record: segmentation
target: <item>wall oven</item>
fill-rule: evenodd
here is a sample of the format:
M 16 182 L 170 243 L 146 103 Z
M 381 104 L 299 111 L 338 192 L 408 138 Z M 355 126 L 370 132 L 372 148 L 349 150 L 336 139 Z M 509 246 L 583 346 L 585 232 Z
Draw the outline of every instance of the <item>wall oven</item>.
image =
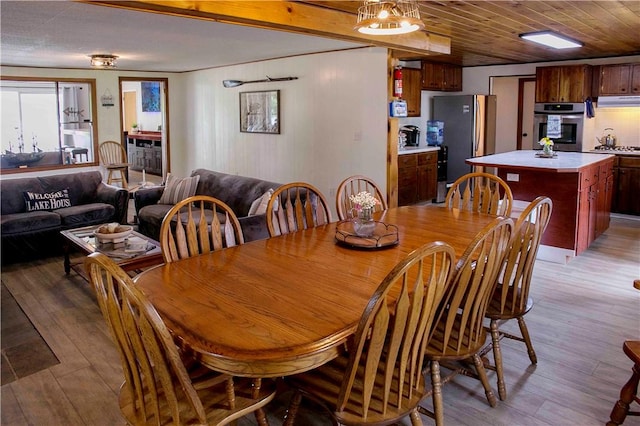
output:
M 583 131 L 585 116 L 585 108 L 584 103 L 536 103 L 534 106 L 534 118 L 533 149 L 542 149 L 542 146 L 538 143 L 541 138 L 548 136 L 554 141 L 554 150 L 561 151 L 582 151 L 582 145 Z

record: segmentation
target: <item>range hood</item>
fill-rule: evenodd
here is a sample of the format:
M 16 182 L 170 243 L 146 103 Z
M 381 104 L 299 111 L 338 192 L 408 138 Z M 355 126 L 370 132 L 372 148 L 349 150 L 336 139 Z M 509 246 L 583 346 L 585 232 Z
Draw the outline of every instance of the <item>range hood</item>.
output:
M 597 102 L 597 107 L 600 108 L 623 107 L 640 107 L 640 96 L 599 96 Z

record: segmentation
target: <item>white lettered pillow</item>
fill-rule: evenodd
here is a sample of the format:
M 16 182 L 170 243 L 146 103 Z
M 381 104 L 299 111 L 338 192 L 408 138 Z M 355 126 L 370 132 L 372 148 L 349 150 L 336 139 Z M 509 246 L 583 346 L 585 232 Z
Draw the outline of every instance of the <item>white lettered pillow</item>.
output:
M 181 178 L 174 177 L 170 172 L 167 176 L 165 188 L 158 204 L 175 204 L 191 196 L 195 195 L 200 176 L 196 175 L 191 177 Z

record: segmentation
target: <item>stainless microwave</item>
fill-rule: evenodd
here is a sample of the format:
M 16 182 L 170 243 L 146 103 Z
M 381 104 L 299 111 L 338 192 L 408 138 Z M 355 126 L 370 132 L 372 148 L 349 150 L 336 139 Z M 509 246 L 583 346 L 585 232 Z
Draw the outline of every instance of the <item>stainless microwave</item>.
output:
M 560 136 L 554 136 L 550 138 L 554 141 L 554 150 L 561 151 L 582 151 L 583 132 L 585 116 L 585 107 L 583 103 L 535 103 L 534 109 L 533 149 L 543 149 L 539 144 L 539 140 L 548 135 L 548 128 L 547 124 L 549 116 L 554 116 L 559 117 L 560 123 Z

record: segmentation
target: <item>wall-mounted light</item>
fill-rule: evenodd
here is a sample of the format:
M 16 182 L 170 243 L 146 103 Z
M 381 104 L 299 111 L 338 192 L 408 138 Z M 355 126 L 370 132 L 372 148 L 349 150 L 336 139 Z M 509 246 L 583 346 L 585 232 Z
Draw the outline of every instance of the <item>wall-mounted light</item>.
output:
M 536 32 L 520 34 L 519 37 L 537 43 L 557 49 L 562 49 L 582 47 L 583 43 L 558 34 L 551 31 L 542 31 L 540 32 Z
M 91 67 L 98 68 L 106 69 L 115 68 L 116 64 L 116 60 L 118 56 L 107 54 L 96 54 L 90 55 L 91 61 Z
M 365 0 L 358 10 L 358 14 L 357 23 L 355 27 L 361 33 L 373 35 L 392 35 L 403 34 L 419 30 L 424 28 L 424 23 L 420 18 L 418 6 L 416 0 L 398 0 L 394 1 L 374 0 Z

